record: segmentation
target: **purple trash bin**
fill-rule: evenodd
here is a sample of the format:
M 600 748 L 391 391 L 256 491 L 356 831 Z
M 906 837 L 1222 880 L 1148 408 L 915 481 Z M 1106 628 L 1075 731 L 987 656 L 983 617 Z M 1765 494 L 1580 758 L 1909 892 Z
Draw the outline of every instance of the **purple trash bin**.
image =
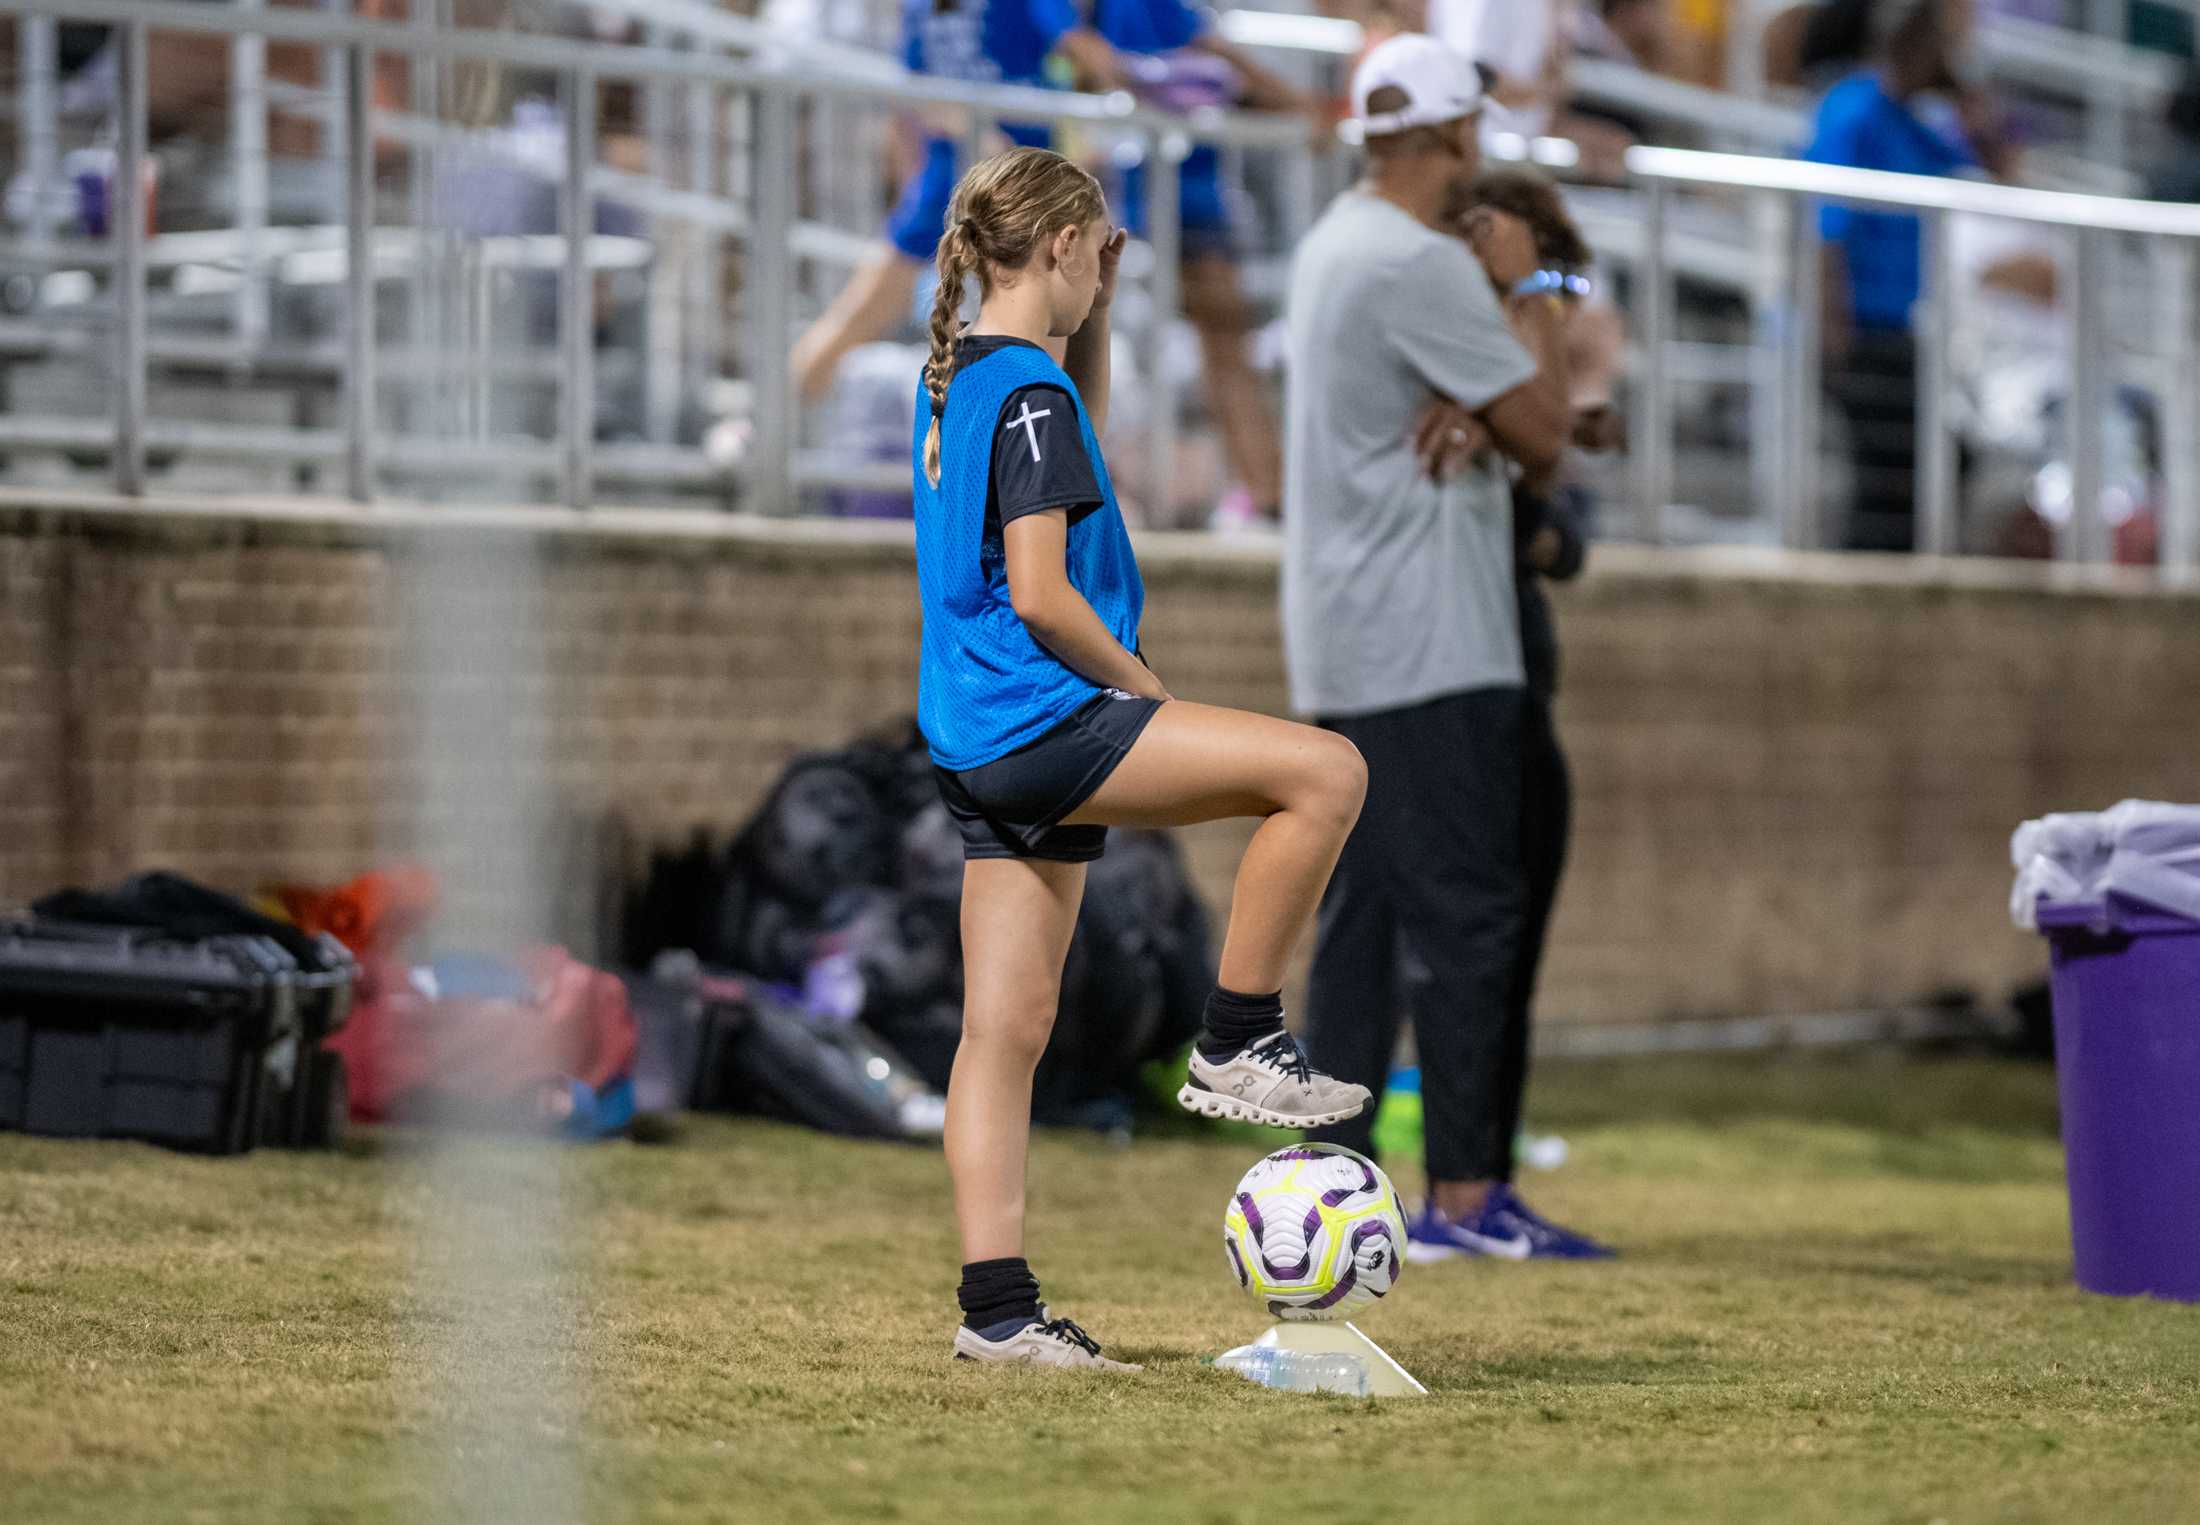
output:
M 2200 923 L 2111 895 L 2105 904 L 2039 904 L 2036 922 L 2050 941 L 2054 1031 L 2076 1280 L 2088 1292 L 2200 1301 Z

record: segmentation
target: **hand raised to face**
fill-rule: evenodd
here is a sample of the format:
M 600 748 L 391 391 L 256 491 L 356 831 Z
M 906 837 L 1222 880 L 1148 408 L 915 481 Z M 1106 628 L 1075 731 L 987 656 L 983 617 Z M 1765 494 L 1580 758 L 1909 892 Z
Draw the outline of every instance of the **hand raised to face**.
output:
M 1099 284 L 1093 306 L 1095 310 L 1105 309 L 1111 302 L 1115 292 L 1121 256 L 1127 244 L 1127 230 L 1117 226 L 1098 246 Z
M 1479 206 L 1468 211 L 1462 219 L 1463 230 L 1469 244 L 1501 295 L 1539 268 L 1539 258 L 1532 232 L 1525 220 L 1491 206 Z

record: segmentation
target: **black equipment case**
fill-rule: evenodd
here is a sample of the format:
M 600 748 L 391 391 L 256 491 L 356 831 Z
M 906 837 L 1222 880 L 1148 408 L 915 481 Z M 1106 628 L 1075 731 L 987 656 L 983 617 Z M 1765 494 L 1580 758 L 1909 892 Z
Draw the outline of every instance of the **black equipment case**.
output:
M 345 1102 L 340 1060 L 319 1050 L 320 1040 L 348 1016 L 352 982 L 351 961 L 336 947 L 325 970 L 306 971 L 277 941 L 253 934 L 180 940 L 142 929 L 26 919 L 0 920 L 0 1128 L 59 1136 L 135 1138 L 217 1155 L 244 1152 L 259 1144 L 326 1145 L 339 1137 Z

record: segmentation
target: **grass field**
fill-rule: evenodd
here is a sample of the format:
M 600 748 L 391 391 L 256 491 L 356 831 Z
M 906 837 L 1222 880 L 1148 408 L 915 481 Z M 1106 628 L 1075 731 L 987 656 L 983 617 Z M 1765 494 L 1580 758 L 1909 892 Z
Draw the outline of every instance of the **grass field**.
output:
M 1263 1327 L 1223 1270 L 1221 1203 L 1255 1145 L 1179 1131 L 1125 1148 L 1055 1135 L 1035 1155 L 1033 1257 L 1052 1299 L 1148 1372 L 1114 1382 L 957 1367 L 944 1360 L 956 1258 L 936 1153 L 846 1144 L 738 1119 L 697 1121 L 671 1147 L 488 1151 L 455 1171 L 396 1138 L 335 1158 L 269 1152 L 218 1163 L 136 1147 L 0 1138 L 0 1521 L 437 1521 L 466 1513 L 536 1521 L 1256 1521 L 2169 1520 L 2200 1518 L 2200 1308 L 2084 1297 L 2071 1287 L 2050 1074 L 1997 1060 L 1851 1057 L 1546 1065 L 1530 1098 L 1534 1125 L 1569 1137 L 1573 1161 L 1527 1183 L 1538 1203 L 1624 1245 L 1619 1264 L 1416 1267 L 1364 1325 L 1432 1388 L 1431 1398 L 1379 1403 L 1265 1392 L 1201 1363 Z M 540 1190 L 563 1185 L 563 1255 L 503 1255 L 546 1219 Z M 453 1256 L 498 1268 L 486 1289 Z

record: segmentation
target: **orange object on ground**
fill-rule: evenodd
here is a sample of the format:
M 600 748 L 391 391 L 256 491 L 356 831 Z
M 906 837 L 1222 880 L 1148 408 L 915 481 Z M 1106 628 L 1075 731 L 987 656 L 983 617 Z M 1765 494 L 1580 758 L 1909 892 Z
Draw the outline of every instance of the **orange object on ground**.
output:
M 292 922 L 307 932 L 324 932 L 337 938 L 362 962 L 396 952 L 406 938 L 425 924 L 440 899 L 437 878 L 427 869 L 407 865 L 369 872 L 333 888 L 286 884 L 275 886 L 266 892 Z

